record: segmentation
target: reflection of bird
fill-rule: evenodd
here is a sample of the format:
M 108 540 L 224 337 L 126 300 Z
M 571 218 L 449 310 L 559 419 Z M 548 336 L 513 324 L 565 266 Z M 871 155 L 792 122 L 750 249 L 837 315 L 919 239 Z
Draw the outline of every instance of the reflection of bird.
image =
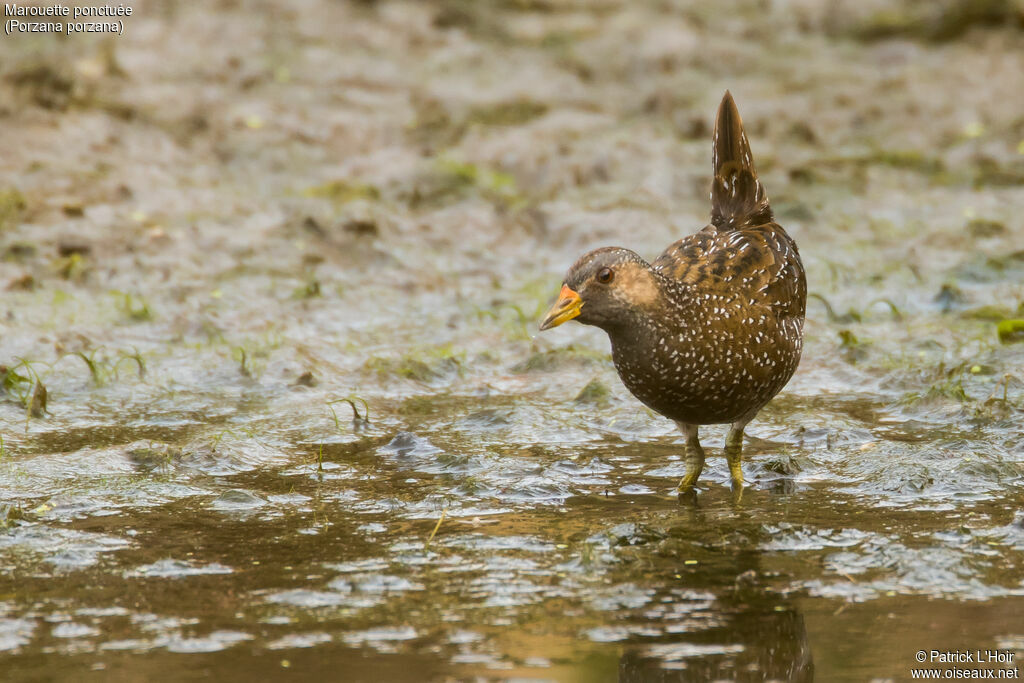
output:
M 765 404 L 781 390 L 793 374 L 800 360 L 806 297 L 805 273 L 794 240 L 774 221 L 769 202 L 754 169 L 751 152 L 733 98 L 727 91 L 719 108 L 714 137 L 711 225 L 671 245 L 650 265 L 631 250 L 615 247 L 600 248 L 582 256 L 568 271 L 558 300 L 540 326 L 543 331 L 572 319 L 604 329 L 611 339 L 613 361 L 626 387 L 645 405 L 675 421 L 686 438 L 686 472 L 679 489 L 692 488 L 702 471 L 705 456 L 698 439 L 699 424 L 731 423 L 725 449 L 734 487 L 743 487 L 741 460 L 743 429 Z

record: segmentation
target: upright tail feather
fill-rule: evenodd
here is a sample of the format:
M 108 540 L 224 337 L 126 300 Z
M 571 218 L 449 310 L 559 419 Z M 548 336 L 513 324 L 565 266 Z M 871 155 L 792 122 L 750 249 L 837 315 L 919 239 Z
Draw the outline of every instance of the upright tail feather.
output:
M 713 156 L 714 178 L 711 191 L 712 207 L 712 224 L 721 230 L 730 230 L 760 225 L 772 222 L 773 217 L 765 191 L 757 177 L 749 145 L 738 110 L 730 93 L 726 91 L 718 111 L 713 144 Z

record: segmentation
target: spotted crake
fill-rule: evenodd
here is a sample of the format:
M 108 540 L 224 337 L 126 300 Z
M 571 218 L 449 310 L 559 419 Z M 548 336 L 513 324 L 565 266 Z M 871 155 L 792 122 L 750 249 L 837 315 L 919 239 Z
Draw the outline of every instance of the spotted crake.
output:
M 775 221 L 764 189 L 755 172 L 751 151 L 733 97 L 726 91 L 718 111 L 714 137 L 711 223 L 696 233 L 673 243 L 651 264 L 626 248 L 606 247 L 586 253 L 568 270 L 558 299 L 541 324 L 542 331 L 572 320 L 604 329 L 611 341 L 613 362 L 625 386 L 646 406 L 675 421 L 686 438 L 686 472 L 679 485 L 680 491 L 693 488 L 704 466 L 704 453 L 698 438 L 698 425 L 730 423 L 725 451 L 735 489 L 744 486 L 741 463 L 743 430 L 752 418 L 783 388 L 795 372 L 801 356 L 806 297 L 805 273 L 795 242 Z

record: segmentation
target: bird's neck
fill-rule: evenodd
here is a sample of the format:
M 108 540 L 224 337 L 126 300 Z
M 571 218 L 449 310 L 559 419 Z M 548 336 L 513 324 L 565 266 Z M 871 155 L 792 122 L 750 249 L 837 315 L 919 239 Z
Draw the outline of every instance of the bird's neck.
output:
M 654 352 L 663 339 L 666 344 L 671 337 L 678 337 L 681 331 L 699 326 L 701 318 L 698 299 L 694 286 L 670 280 L 656 271 L 651 271 L 659 290 L 659 296 L 644 304 L 632 306 L 627 314 L 603 326 L 611 341 L 614 354 L 628 348 L 631 353 L 644 354 Z

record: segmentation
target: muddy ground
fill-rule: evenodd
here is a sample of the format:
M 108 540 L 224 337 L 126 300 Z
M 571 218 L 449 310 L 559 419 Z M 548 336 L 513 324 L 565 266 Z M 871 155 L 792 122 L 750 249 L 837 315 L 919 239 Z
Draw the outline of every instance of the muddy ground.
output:
M 0 547 L 0 664 L 4 680 L 254 679 L 435 680 L 904 680 L 921 649 L 997 650 L 1024 657 L 1024 319 L 1024 10 L 1014 2 L 652 2 L 544 0 L 319 2 L 136 2 L 120 36 L 17 35 L 0 37 Z M 751 487 L 738 502 L 728 490 L 720 427 L 703 430 L 711 458 L 695 501 L 676 498 L 682 444 L 671 423 L 641 407 L 617 381 L 603 333 L 573 324 L 539 335 L 536 328 L 568 265 L 588 247 L 620 243 L 648 256 L 707 223 L 711 117 L 726 88 L 736 96 L 775 214 L 800 245 L 811 289 L 803 363 L 789 386 L 748 429 L 746 471 Z

